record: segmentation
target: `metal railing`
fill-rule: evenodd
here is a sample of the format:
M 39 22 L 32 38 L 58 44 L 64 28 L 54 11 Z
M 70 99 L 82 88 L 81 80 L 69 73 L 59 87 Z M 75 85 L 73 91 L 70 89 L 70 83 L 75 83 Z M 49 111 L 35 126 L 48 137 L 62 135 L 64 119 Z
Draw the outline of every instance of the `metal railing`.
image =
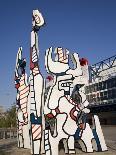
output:
M 17 137 L 17 129 L 15 128 L 0 128 L 0 139 L 9 139 L 7 138 L 12 139 Z

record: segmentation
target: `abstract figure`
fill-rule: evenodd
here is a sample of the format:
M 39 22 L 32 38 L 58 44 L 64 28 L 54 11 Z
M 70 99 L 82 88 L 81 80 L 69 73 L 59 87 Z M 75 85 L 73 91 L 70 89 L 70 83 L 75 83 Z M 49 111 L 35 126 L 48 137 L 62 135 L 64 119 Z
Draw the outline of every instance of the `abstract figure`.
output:
M 65 149 L 65 153 L 75 153 L 75 149 L 74 144 L 77 140 L 81 147 L 82 151 L 86 152 L 101 151 L 106 151 L 107 149 L 101 128 L 98 116 L 96 115 L 93 116 L 93 125 L 92 129 L 87 121 L 87 116 L 90 111 L 88 108 L 89 103 L 86 98 L 84 90 L 85 85 L 88 83 L 88 62 L 85 58 L 80 59 L 78 54 L 74 52 L 71 56 L 68 50 L 61 47 L 58 47 L 54 49 L 55 58 L 53 61 L 53 49 L 52 47 L 46 50 L 45 61 L 45 66 L 46 70 L 49 75 L 47 79 L 50 83 L 45 82 L 45 81 L 40 72 L 38 61 L 39 61 L 38 36 L 37 33 L 39 31 L 40 27 L 44 25 L 44 19 L 42 15 L 38 10 L 34 10 L 32 16 L 31 46 L 30 51 L 30 70 L 29 85 L 27 82 L 27 77 L 25 71 L 26 60 L 22 58 L 22 48 L 19 48 L 16 61 L 15 78 L 16 85 L 17 91 L 17 102 L 18 126 L 19 144 L 21 148 L 23 144 L 26 149 L 26 139 L 25 135 L 30 132 L 30 141 L 28 136 L 29 143 L 31 140 L 31 153 L 34 155 L 46 154 L 47 155 L 58 155 L 58 146 L 60 141 L 63 140 L 64 147 Z M 70 59 L 74 65 L 73 70 L 70 65 Z
M 29 92 L 29 86 L 27 82 L 27 74 L 25 73 L 26 61 L 23 57 L 22 59 L 22 47 L 20 47 L 18 51 L 16 61 L 15 78 L 15 86 L 17 90 L 17 96 L 16 100 L 17 106 L 17 115 L 18 134 L 19 139 L 18 144 L 19 147 L 30 148 L 30 144 L 29 129 L 29 123 L 30 123 L 28 115 L 29 115 L 29 102 L 28 98 Z
M 50 146 L 53 147 L 52 152 L 53 155 L 56 151 L 57 153 L 55 154 L 58 154 L 58 148 L 56 149 L 54 151 L 54 144 L 58 147 L 59 141 L 63 138 L 67 138 L 69 153 L 75 153 L 74 146 L 74 135 L 77 129 L 77 117 L 73 115 L 75 111 L 79 111 L 79 107 L 71 98 L 72 93 L 74 86 L 74 82 L 76 82 L 75 85 L 77 84 L 81 84 L 79 82 L 80 79 L 79 79 L 82 74 L 81 68 L 80 68 L 78 55 L 75 53 L 72 60 L 75 60 L 75 64 L 76 68 L 72 70 L 70 68 L 68 62 L 69 62 L 68 57 L 68 50 L 64 50 L 61 48 L 57 48 L 57 61 L 53 61 L 52 58 L 52 48 L 51 48 L 47 50 L 46 55 L 46 68 L 48 72 L 48 73 L 52 73 L 54 76 L 54 83 L 50 89 L 48 93 L 48 96 L 45 105 L 45 109 L 47 106 L 56 117 L 56 119 L 61 116 L 60 122 L 59 123 L 57 119 L 57 127 L 59 127 L 58 123 L 59 124 L 61 124 L 61 122 L 62 118 L 64 121 L 61 127 L 61 129 L 57 130 L 57 135 L 55 139 L 54 137 L 54 142 L 52 137 L 50 137 L 50 144 L 53 140 L 53 144 Z M 62 133 L 65 136 L 61 137 Z M 57 138 L 57 143 L 56 144 L 56 140 Z M 63 117 L 64 116 L 65 119 L 64 120 Z M 77 74 L 77 79 L 76 77 Z M 88 101 L 83 101 L 86 102 Z M 78 70 L 77 68 L 78 66 Z
M 51 114 L 55 117 L 57 123 L 56 124 L 56 132 L 54 128 L 54 132 L 55 134 L 51 135 L 49 131 L 49 143 L 51 144 L 50 149 L 51 147 L 51 154 L 58 154 L 58 147 L 59 141 L 64 138 L 66 143 L 67 141 L 67 145 L 65 149 L 65 153 L 75 153 L 74 144 L 74 138 L 78 141 L 81 146 L 82 150 L 86 152 L 93 152 L 93 147 L 92 140 L 93 138 L 96 142 L 96 139 L 90 126 L 86 121 L 87 114 L 91 111 L 87 108 L 89 104 L 87 100 L 86 101 L 86 96 L 84 92 L 84 85 L 88 82 L 88 78 L 85 73 L 84 70 L 84 65 L 81 60 L 79 62 L 79 58 L 77 53 L 72 54 L 72 61 L 74 65 L 74 69 L 71 69 L 69 65 L 69 55 L 68 57 L 69 51 L 66 49 L 60 48 L 56 48 L 55 53 L 57 54 L 56 57 L 55 61 L 52 60 L 52 48 L 49 48 L 46 52 L 45 64 L 47 72 L 50 74 L 54 75 L 54 80 L 53 84 L 49 90 L 47 98 L 45 104 L 44 113 L 48 113 L 47 109 L 49 109 Z M 78 95 L 76 101 L 72 97 L 75 91 L 77 91 Z M 104 145 L 104 147 L 102 151 L 107 149 L 106 145 Z M 87 68 L 87 64 L 85 64 L 86 69 Z M 103 137 L 103 134 L 99 136 Z M 82 66 L 80 65 L 83 64 Z

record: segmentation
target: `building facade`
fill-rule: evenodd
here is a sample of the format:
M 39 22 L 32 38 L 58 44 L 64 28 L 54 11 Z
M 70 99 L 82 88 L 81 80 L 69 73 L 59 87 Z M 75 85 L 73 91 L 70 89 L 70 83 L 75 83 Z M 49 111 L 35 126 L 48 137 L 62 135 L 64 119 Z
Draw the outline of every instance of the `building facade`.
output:
M 91 66 L 89 66 L 89 83 L 85 88 L 85 92 L 87 96 L 87 100 L 89 101 L 92 114 L 93 113 L 98 113 L 100 118 L 101 118 L 101 123 L 104 124 L 116 124 L 116 118 L 115 114 L 116 110 L 116 55 L 114 56 L 109 58 L 102 61 Z

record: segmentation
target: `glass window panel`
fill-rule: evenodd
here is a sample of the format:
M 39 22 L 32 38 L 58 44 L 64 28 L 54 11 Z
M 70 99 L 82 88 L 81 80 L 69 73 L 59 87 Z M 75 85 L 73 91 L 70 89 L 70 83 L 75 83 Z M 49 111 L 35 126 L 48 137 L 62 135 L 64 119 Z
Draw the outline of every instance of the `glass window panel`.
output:
M 106 86 L 106 81 L 103 81 L 103 89 L 104 89 L 108 88 Z
M 106 95 L 107 97 L 108 92 L 106 91 L 103 92 L 105 97 Z
M 102 82 L 99 82 L 99 90 L 102 90 Z
M 111 99 L 112 97 L 112 90 L 108 90 L 108 99 Z
M 98 83 L 96 83 L 96 87 L 97 91 L 99 90 Z

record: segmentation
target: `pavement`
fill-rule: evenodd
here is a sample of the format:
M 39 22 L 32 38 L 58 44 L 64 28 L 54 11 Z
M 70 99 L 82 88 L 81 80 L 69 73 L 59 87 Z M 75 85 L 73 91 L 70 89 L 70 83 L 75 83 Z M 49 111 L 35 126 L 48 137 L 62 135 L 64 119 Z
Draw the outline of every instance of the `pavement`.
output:
M 85 153 L 78 149 L 76 149 L 76 154 L 74 155 L 85 155 L 83 154 L 88 155 L 116 155 L 116 126 L 102 126 L 103 131 L 106 142 L 108 149 L 108 151 L 102 152 L 86 153 Z M 17 148 L 17 139 L 4 139 L 0 140 L 0 155 L 31 155 L 30 150 L 28 149 Z M 65 150 L 61 149 L 60 148 L 59 155 L 65 155 L 64 151 Z M 73 155 L 75 154 L 71 154 L 69 155 Z

